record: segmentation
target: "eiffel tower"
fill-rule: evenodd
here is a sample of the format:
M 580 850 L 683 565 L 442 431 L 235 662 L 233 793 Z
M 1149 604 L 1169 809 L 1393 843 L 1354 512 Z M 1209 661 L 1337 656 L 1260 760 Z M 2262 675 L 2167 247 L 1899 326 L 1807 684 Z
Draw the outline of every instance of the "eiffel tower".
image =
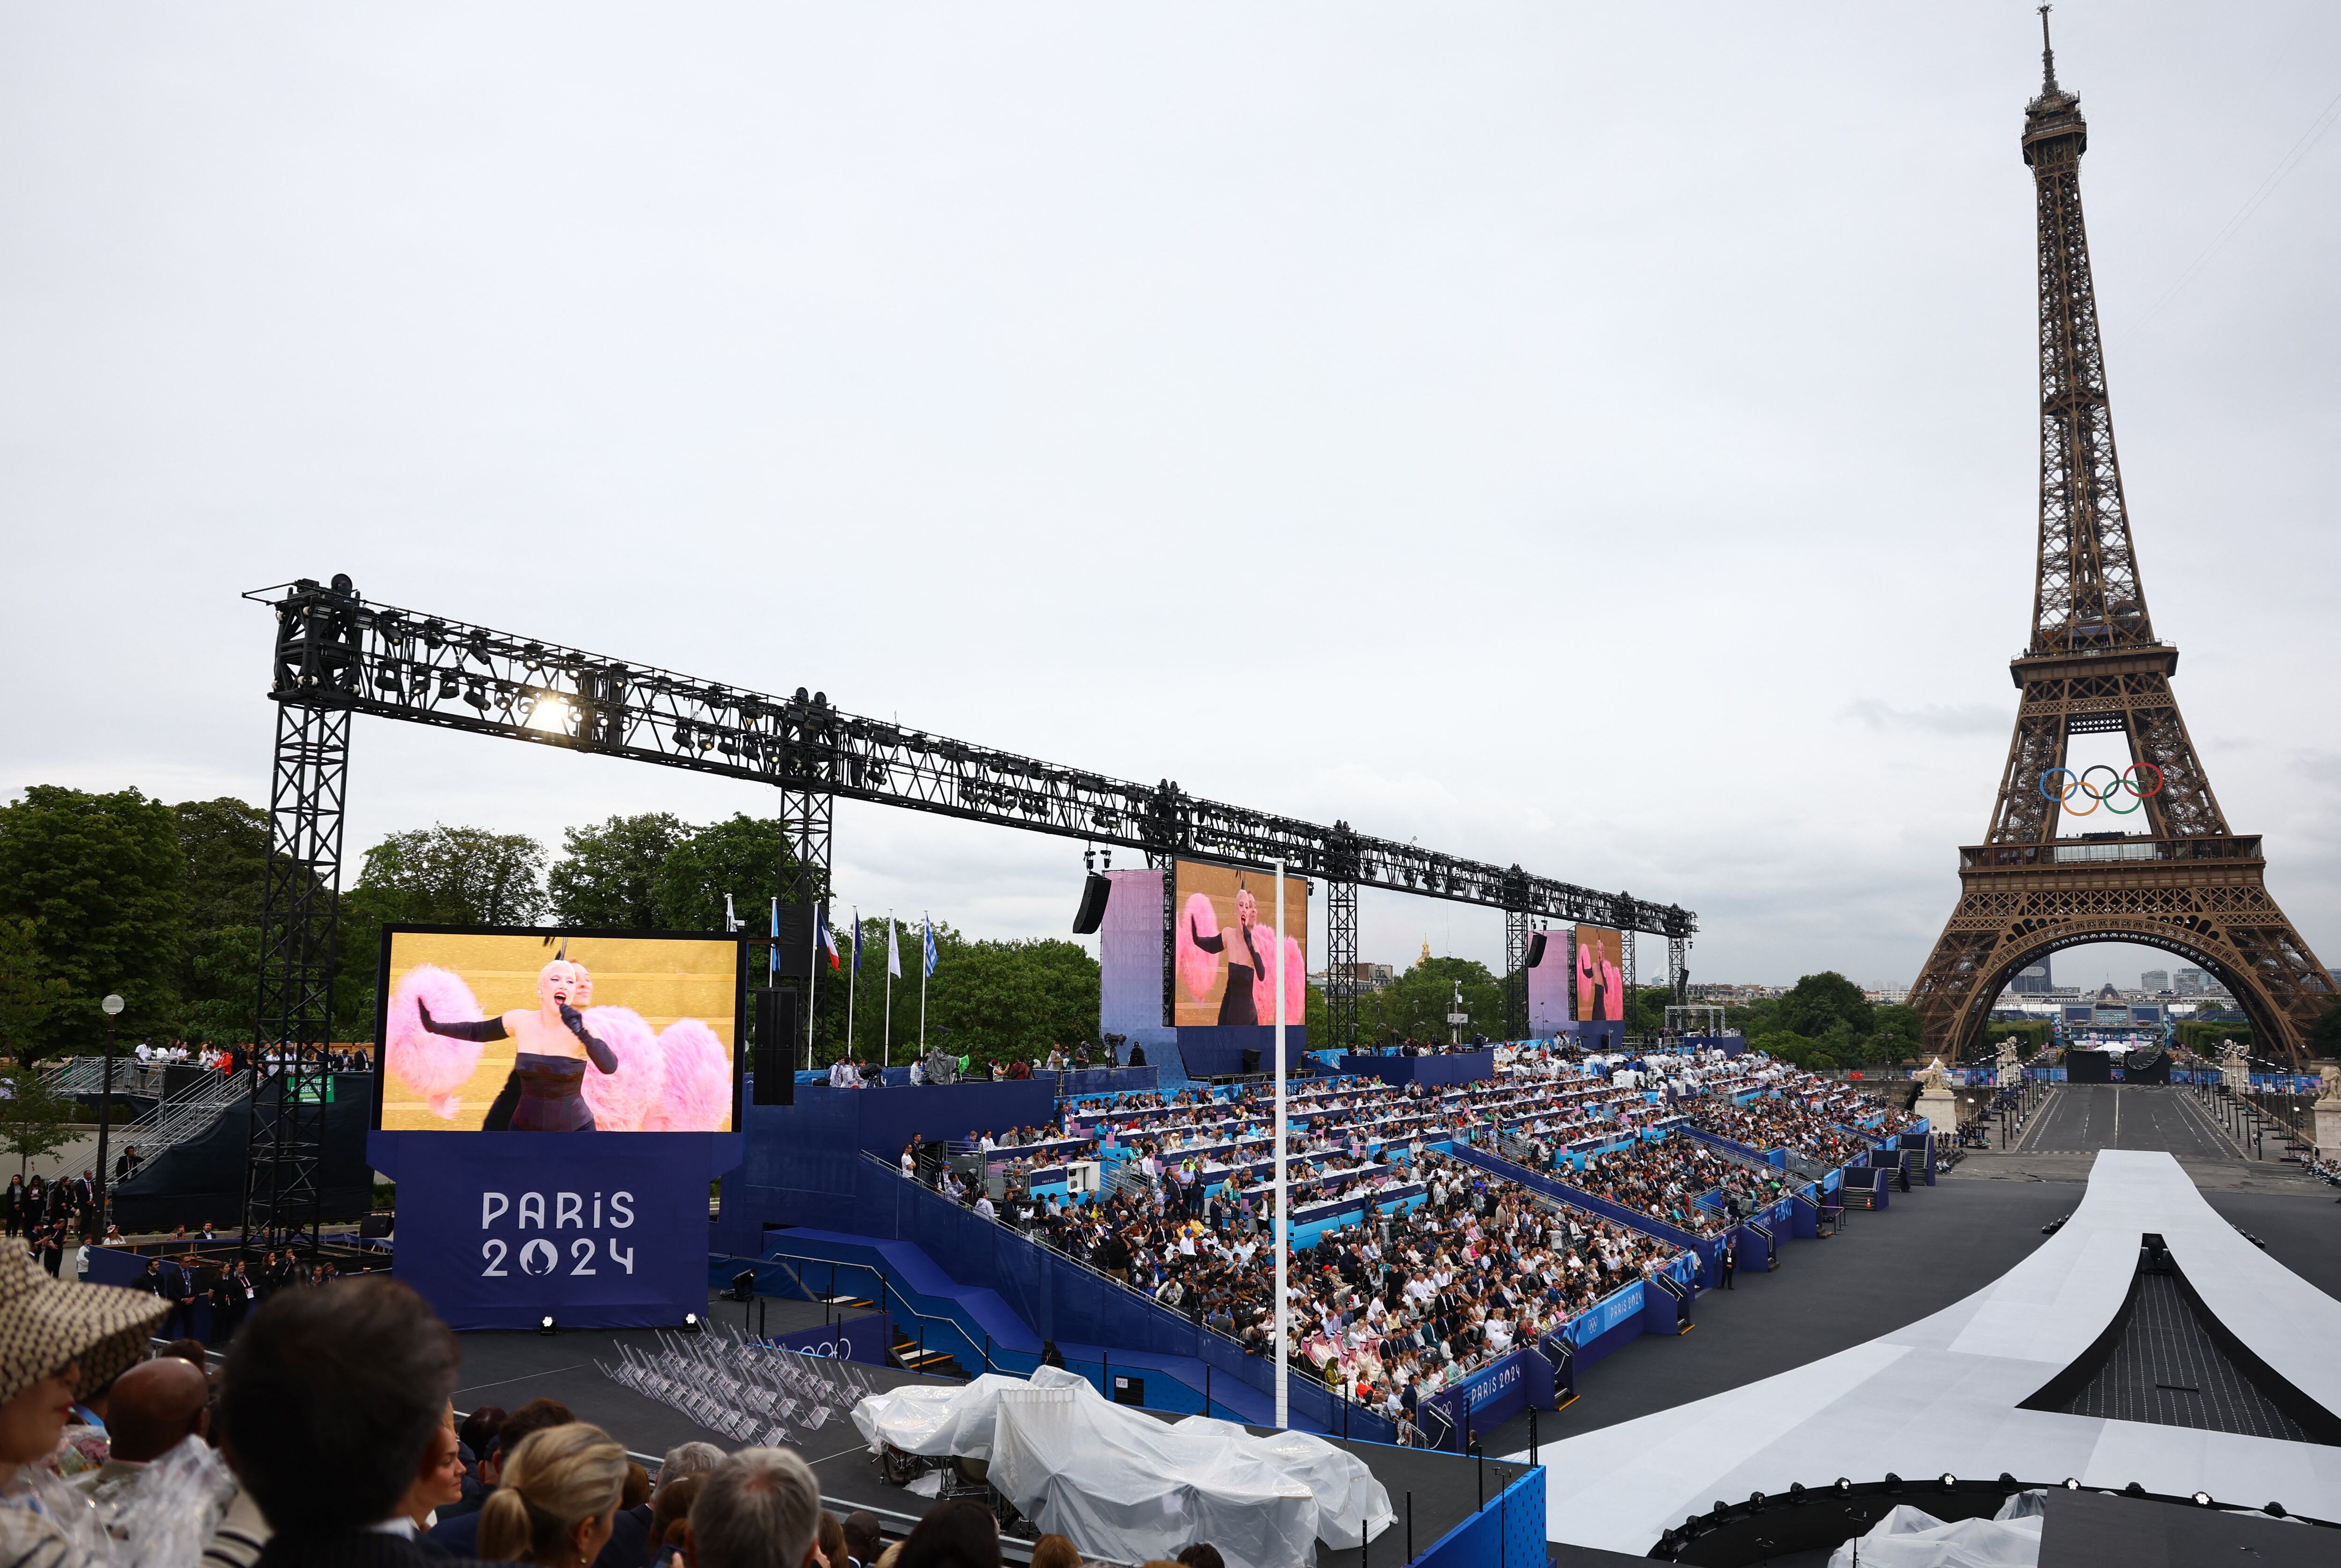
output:
M 2155 636 L 2137 563 L 2115 447 L 2078 181 L 2087 131 L 2076 96 L 2058 85 L 2042 5 L 2044 89 L 2027 107 L 2021 151 L 2036 182 L 2041 453 L 2036 601 L 2028 648 L 2010 666 L 2021 702 L 1986 843 L 1960 849 L 1961 898 L 1910 995 L 1924 1021 L 1924 1047 L 1954 1061 L 1977 1046 L 1994 1001 L 2015 973 L 2058 949 L 2109 939 L 2156 947 L 2184 958 L 2221 978 L 2250 1021 L 2259 1051 L 2306 1060 L 2306 1030 L 2336 999 L 2336 984 L 2266 889 L 2261 839 L 2230 830 L 2170 690 L 2179 651 Z M 2122 732 L 2133 767 L 2066 769 L 2072 735 Z M 2067 817 L 2115 832 L 2061 833 Z

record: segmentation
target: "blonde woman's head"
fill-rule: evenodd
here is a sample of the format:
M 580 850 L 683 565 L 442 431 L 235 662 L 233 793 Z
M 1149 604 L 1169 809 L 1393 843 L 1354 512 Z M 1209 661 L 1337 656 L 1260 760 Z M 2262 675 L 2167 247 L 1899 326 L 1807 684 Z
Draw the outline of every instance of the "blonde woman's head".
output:
M 504 1459 L 500 1484 L 483 1506 L 478 1538 L 480 1557 L 489 1561 L 530 1561 L 550 1568 L 587 1568 L 610 1539 L 629 1464 L 623 1448 L 598 1426 L 572 1422 L 531 1433 Z

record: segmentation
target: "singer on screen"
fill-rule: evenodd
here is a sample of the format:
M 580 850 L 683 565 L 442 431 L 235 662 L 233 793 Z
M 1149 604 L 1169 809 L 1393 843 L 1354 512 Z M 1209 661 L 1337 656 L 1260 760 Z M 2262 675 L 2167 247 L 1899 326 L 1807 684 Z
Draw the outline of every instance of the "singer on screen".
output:
M 583 965 L 557 958 L 541 969 L 536 988 L 539 1005 L 533 1008 L 513 1008 L 495 1017 L 472 1022 L 434 1021 L 425 1002 L 415 999 L 423 1029 L 445 1037 L 481 1043 L 512 1037 L 516 1043 L 515 1068 L 486 1120 L 488 1130 L 543 1131 L 596 1130 L 595 1118 L 584 1097 L 583 1086 L 588 1066 L 605 1075 L 617 1073 L 620 1062 L 614 1050 L 588 1028 L 578 1005 L 591 1002 L 592 978 Z
M 1255 982 L 1272 987 L 1272 958 L 1263 958 L 1255 937 L 1259 914 L 1257 901 L 1248 888 L 1240 883 L 1235 898 L 1236 924 L 1232 933 L 1219 931 L 1207 898 L 1190 898 L 1186 915 L 1188 944 L 1195 950 L 1226 960 L 1227 982 L 1217 1019 L 1219 1025 L 1257 1025 L 1260 1021 L 1254 991 Z M 1273 933 L 1260 934 L 1273 951 Z M 1229 936 L 1232 935 L 1240 947 L 1230 948 Z M 1192 987 L 1199 996 L 1209 987 Z

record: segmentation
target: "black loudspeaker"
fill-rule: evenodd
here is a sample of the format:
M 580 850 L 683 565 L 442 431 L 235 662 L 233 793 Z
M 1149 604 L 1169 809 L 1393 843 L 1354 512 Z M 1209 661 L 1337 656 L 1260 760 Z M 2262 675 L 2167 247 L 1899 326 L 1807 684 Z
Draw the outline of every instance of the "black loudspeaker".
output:
M 1527 952 L 1526 968 L 1532 968 L 1539 967 L 1544 955 L 1548 938 L 1546 933 L 1541 931 L 1531 934 Z
M 754 1041 L 752 1056 L 753 1080 L 752 1104 L 772 1106 L 794 1105 L 796 1044 L 802 1033 L 799 993 L 792 988 L 755 989 Z
M 1261 1053 L 1258 1048 L 1245 1048 L 1242 1053 L 1242 1072 L 1247 1075 L 1256 1075 L 1260 1071 Z
M 1101 925 L 1111 887 L 1111 880 L 1104 875 L 1091 871 L 1086 878 L 1081 901 L 1072 924 L 1072 935 L 1096 934 Z

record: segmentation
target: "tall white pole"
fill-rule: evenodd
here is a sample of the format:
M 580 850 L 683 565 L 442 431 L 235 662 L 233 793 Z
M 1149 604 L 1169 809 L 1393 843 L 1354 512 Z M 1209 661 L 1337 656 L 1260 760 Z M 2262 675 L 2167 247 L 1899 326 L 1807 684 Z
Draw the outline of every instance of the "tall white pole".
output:
M 1289 1353 L 1287 1156 L 1287 1080 L 1285 1046 L 1287 1015 L 1285 961 L 1285 893 L 1284 861 L 1272 861 L 1275 882 L 1274 1047 L 1275 1054 L 1274 1156 L 1275 1351 L 1275 1425 L 1280 1429 L 1289 1427 L 1288 1356 Z
M 855 1005 L 858 990 L 859 951 L 861 941 L 858 907 L 852 907 L 851 911 L 852 926 L 852 940 L 851 954 L 847 966 L 849 1008 L 846 1038 L 848 1057 L 852 1057 L 854 1030 Z
M 921 948 L 919 961 L 921 971 L 920 1007 L 920 1053 L 922 1057 L 925 1054 L 927 988 L 928 977 L 927 945 L 931 939 L 931 912 L 922 918 Z
M 891 989 L 897 953 L 893 918 L 891 908 L 888 917 L 888 936 L 889 950 L 886 961 L 886 975 L 884 986 L 884 1012 L 882 1051 L 882 1065 L 891 1065 Z

